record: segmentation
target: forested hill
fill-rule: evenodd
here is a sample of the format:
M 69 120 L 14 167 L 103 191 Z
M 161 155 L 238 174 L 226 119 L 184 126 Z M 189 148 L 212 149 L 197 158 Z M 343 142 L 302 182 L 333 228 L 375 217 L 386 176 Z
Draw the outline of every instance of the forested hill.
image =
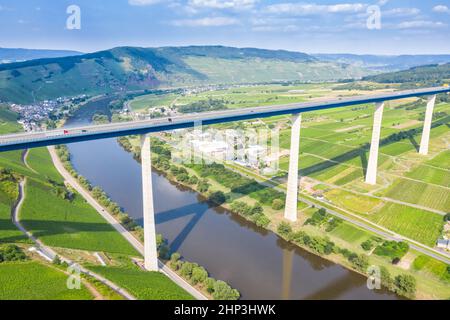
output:
M 412 83 L 423 86 L 441 85 L 447 83 L 450 79 L 450 63 L 439 65 L 431 65 L 416 67 L 407 70 L 364 77 L 363 80 L 372 81 L 382 83 Z
M 93 53 L 69 57 L 40 59 L 8 64 L 0 64 L 0 100 L 21 103 L 25 103 L 65 96 L 84 94 L 95 94 L 166 87 L 176 87 L 203 84 L 262 83 L 285 81 L 332 81 L 359 78 L 369 73 L 363 69 L 339 63 L 319 61 L 315 58 L 304 53 L 297 52 L 266 50 L 251 48 L 235 48 L 219 46 L 191 46 L 185 47 L 141 48 L 135 47 L 121 47 Z
M 34 49 L 10 48 L 0 48 L 0 63 L 8 63 L 17 62 L 35 59 L 61 57 L 78 55 L 82 53 L 76 51 L 58 50 Z

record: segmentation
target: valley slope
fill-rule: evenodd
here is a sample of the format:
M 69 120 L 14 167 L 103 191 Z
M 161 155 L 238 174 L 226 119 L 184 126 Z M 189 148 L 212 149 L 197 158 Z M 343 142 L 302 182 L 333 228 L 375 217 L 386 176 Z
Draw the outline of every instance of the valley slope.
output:
M 243 49 L 218 46 L 193 46 L 187 47 L 142 48 L 130 47 L 120 47 L 109 50 L 82 55 L 58 58 L 48 58 L 0 65 L 0 100 L 18 103 L 26 103 L 65 96 L 72 96 L 82 94 L 99 94 L 170 87 L 198 85 L 250 83 L 264 83 L 282 81 L 292 81 L 313 82 L 360 78 L 371 73 L 361 68 L 334 62 L 324 62 L 306 54 L 297 52 L 267 50 L 247 48 Z

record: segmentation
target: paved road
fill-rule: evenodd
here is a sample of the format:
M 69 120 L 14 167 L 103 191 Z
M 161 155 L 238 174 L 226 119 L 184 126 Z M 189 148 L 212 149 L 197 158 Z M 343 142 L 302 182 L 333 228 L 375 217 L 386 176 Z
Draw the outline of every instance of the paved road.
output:
M 141 255 L 144 255 L 144 245 L 138 240 L 106 211 L 78 182 L 65 168 L 57 155 L 54 147 L 48 147 L 53 163 L 60 174 L 62 175 L 66 182 L 70 184 L 100 215 L 118 231 Z M 193 287 L 160 261 L 159 262 L 160 271 L 163 273 L 198 300 L 207 300 L 207 297 Z
M 264 118 L 278 115 L 298 113 L 319 110 L 369 103 L 436 94 L 450 92 L 450 87 L 436 87 L 416 90 L 409 90 L 377 94 L 356 96 L 329 100 L 281 105 L 208 112 L 178 116 L 171 118 L 128 122 L 85 126 L 66 130 L 60 129 L 42 132 L 32 132 L 0 136 L 0 151 L 6 151 L 54 145 L 115 137 L 156 132 L 192 127 L 200 122 L 206 125 L 258 118 Z
M 12 220 L 16 227 L 24 233 L 35 245 L 48 260 L 54 260 L 57 255 L 63 262 L 65 262 L 70 265 L 72 265 L 75 263 L 69 259 L 58 254 L 53 250 L 49 247 L 44 244 L 38 239 L 31 234 L 31 232 L 27 231 L 20 222 L 19 213 L 25 199 L 25 194 L 24 190 L 26 183 L 26 178 L 19 183 L 19 200 L 13 209 Z M 80 272 L 81 272 L 94 278 L 101 282 L 125 298 L 129 300 L 136 300 L 136 298 L 128 292 L 110 281 L 109 280 L 78 265 Z

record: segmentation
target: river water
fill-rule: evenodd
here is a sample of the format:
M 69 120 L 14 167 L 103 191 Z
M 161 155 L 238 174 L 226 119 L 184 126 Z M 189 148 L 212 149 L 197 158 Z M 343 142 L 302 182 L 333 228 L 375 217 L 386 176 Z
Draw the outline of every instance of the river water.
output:
M 180 252 L 185 259 L 199 264 L 205 267 L 213 277 L 227 281 L 233 287 L 240 291 L 243 299 L 397 299 L 397 296 L 384 290 L 368 290 L 366 284 L 366 278 L 290 244 L 273 233 L 257 227 L 238 216 L 222 209 L 210 208 L 197 193 L 176 185 L 157 172 L 153 172 L 153 182 L 157 229 L 168 240 L 172 250 Z M 140 164 L 120 147 L 115 139 L 102 140 L 78 143 L 69 145 L 74 168 L 94 185 L 100 186 L 116 202 L 142 225 L 141 172 Z M 80 109 L 67 123 L 68 127 L 88 123 L 94 112 L 101 110 L 105 111 L 106 101 L 91 103 Z

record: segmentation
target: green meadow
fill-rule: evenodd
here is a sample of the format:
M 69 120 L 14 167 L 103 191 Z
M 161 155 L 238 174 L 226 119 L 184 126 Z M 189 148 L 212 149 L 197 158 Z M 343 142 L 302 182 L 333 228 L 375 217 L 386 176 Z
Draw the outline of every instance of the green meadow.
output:
M 191 300 L 194 298 L 161 273 L 143 271 L 134 266 L 120 267 L 109 267 L 91 266 L 89 269 L 105 277 L 111 281 L 122 287 L 139 299 L 146 300 Z
M 89 292 L 83 284 L 80 289 L 69 290 L 67 287 L 67 275 L 51 266 L 47 266 L 41 263 L 33 261 L 27 262 L 14 262 L 0 263 L 0 300 L 89 300 L 93 298 L 92 294 Z

